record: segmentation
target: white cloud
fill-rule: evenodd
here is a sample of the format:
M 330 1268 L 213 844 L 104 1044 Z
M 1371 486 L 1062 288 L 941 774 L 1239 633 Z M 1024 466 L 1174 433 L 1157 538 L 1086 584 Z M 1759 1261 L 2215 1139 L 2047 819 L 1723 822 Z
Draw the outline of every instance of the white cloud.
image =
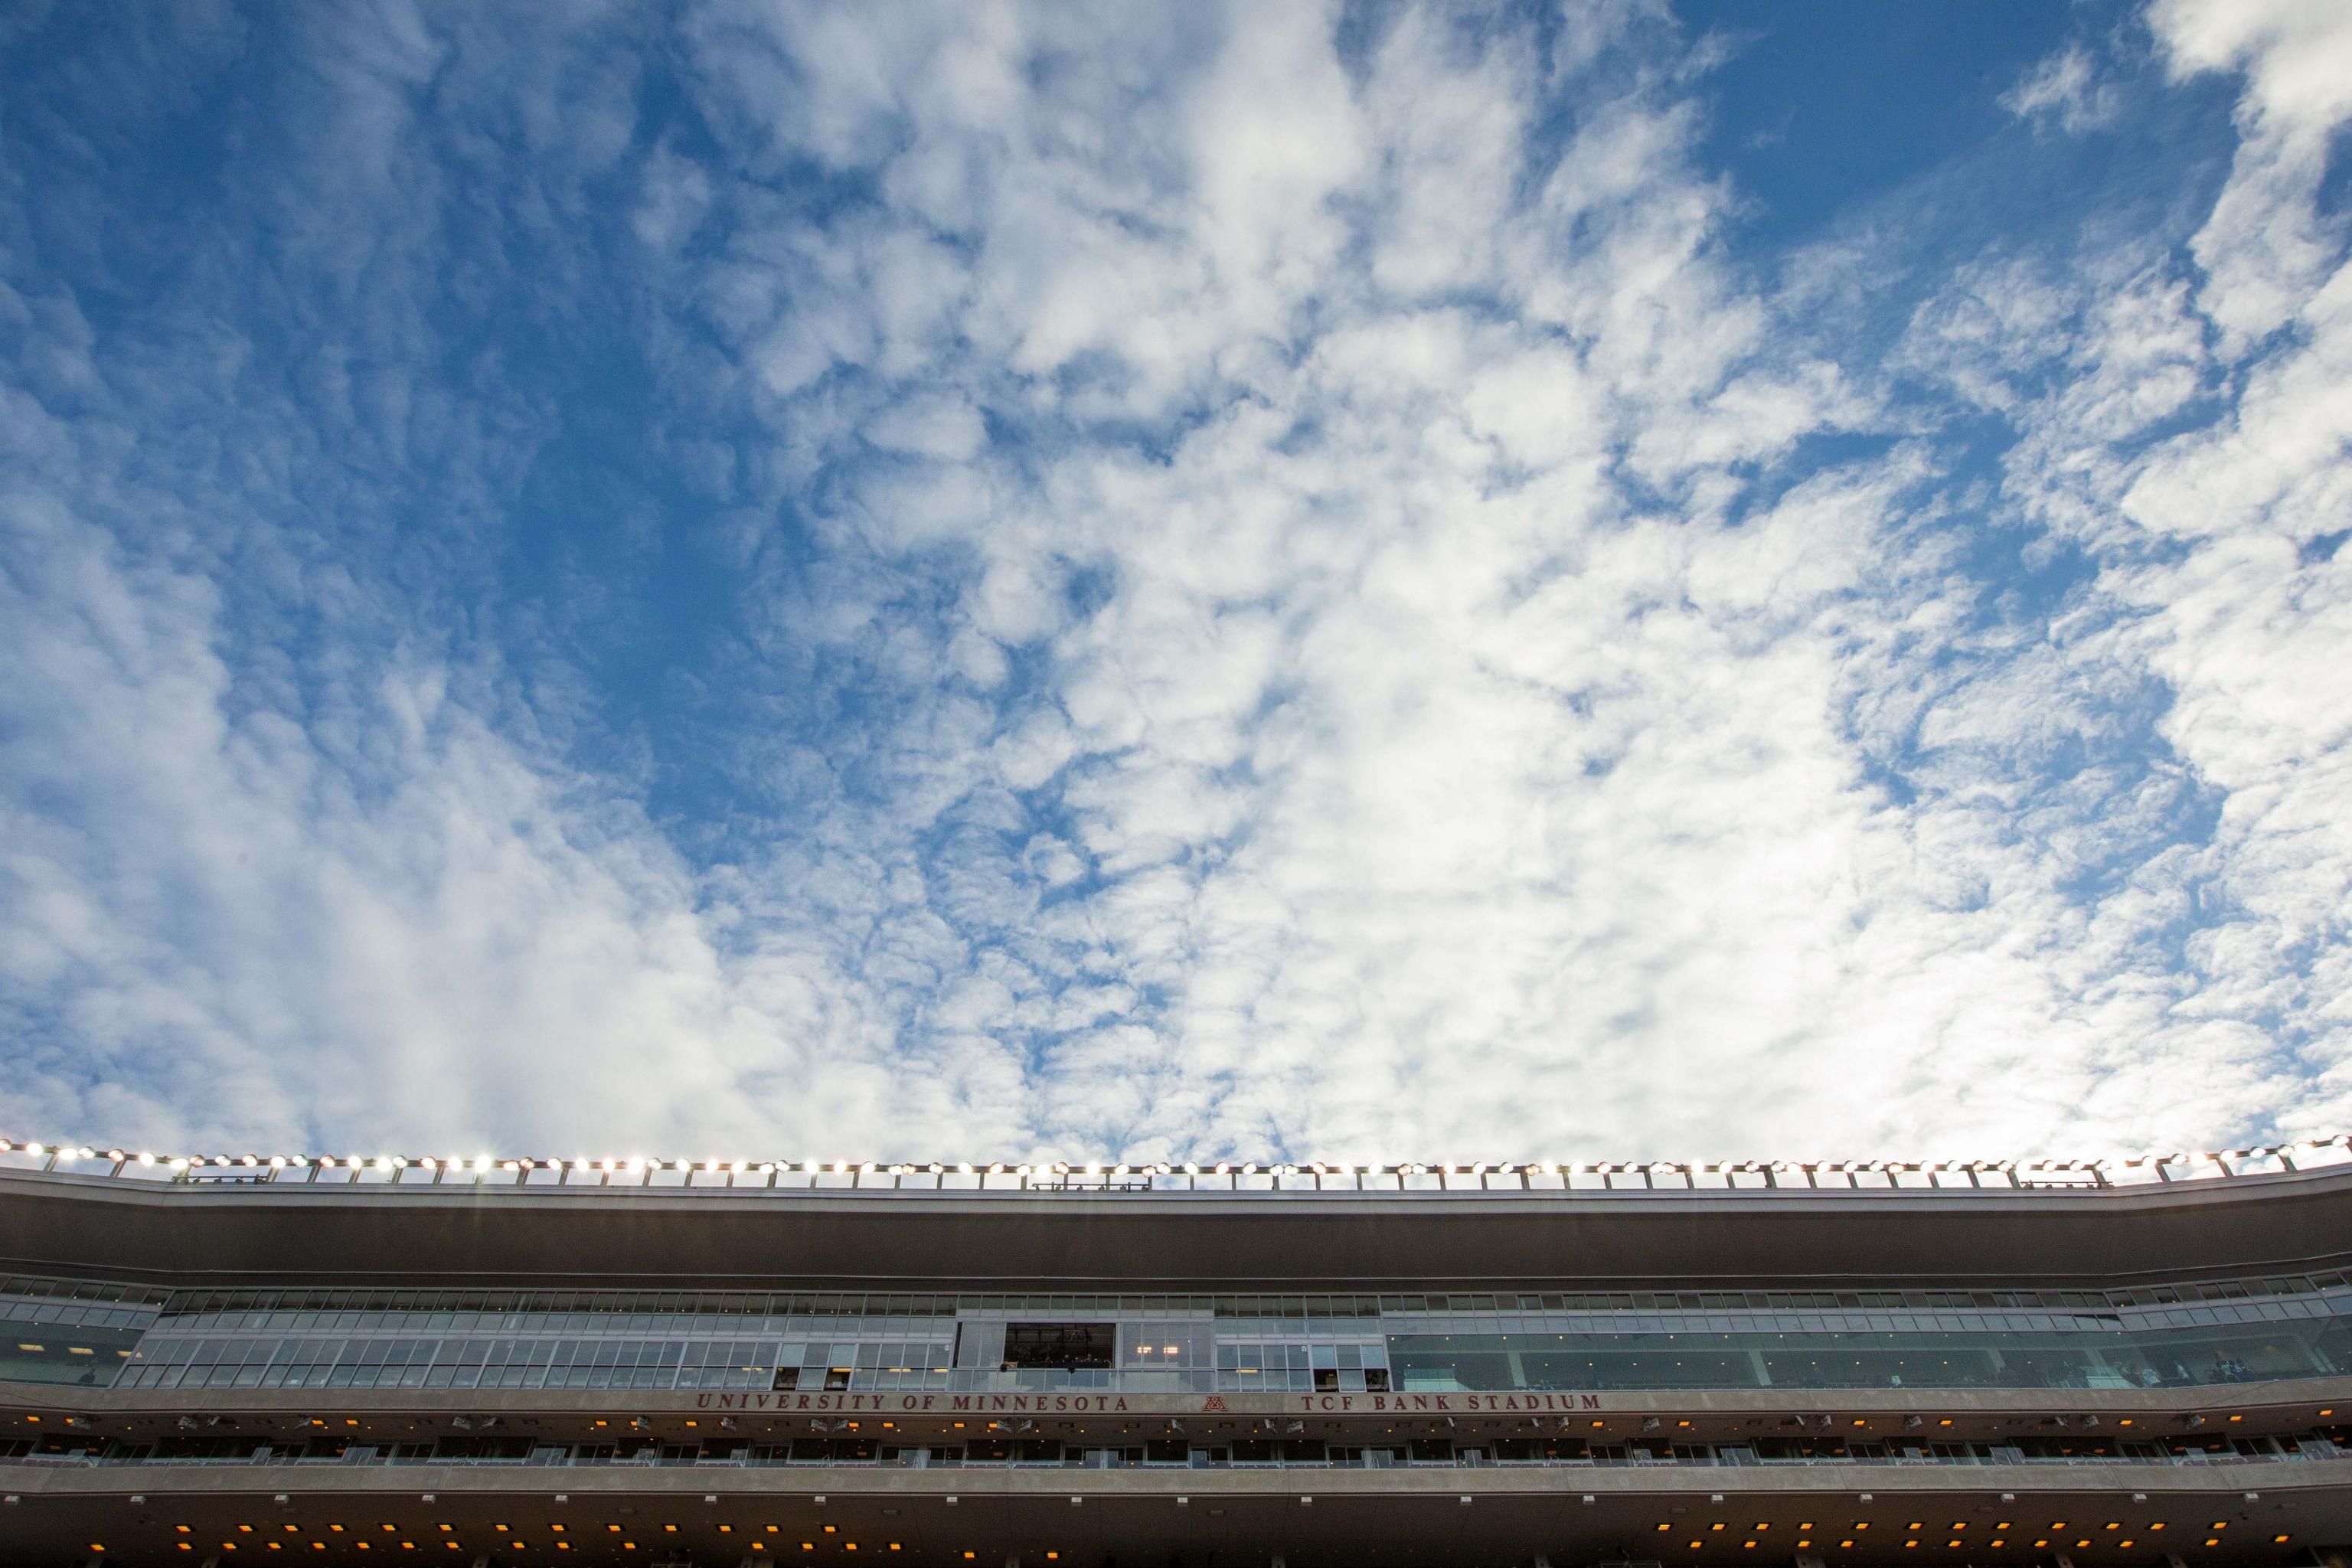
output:
M 2293 0 L 2158 0 L 2149 18 L 2176 76 L 2242 69 L 2247 86 L 2237 110 L 2242 135 L 2231 175 L 2192 247 L 2206 274 L 2204 307 L 2237 350 L 2287 323 L 2297 300 L 2315 289 L 2340 255 L 2341 240 L 2323 233 L 2315 198 L 2326 166 L 2331 134 L 2352 110 L 2352 16 L 2339 6 Z
M 228 483 L 181 452 L 173 540 L 125 523 L 112 430 L 152 422 L 160 404 L 114 385 L 62 314 L 37 327 L 56 370 L 23 413 L 1 681 L 8 921 L 0 965 L 33 1038 L 5 1081 L 41 1118 L 115 1136 L 646 1142 L 817 1152 L 1421 1154 L 1991 1152 L 2175 1142 L 2339 1114 L 2346 1101 L 2347 710 L 2324 679 L 2352 644 L 2341 552 L 2351 333 L 2312 162 L 2345 108 L 2298 60 L 2337 38 L 2288 11 L 2156 10 L 2174 68 L 2247 72 L 2239 169 L 2195 241 L 2200 274 L 2093 228 L 2062 265 L 1998 245 L 1948 265 L 1885 364 L 1842 362 L 1847 320 L 1726 252 L 1739 195 L 1707 168 L 1685 39 L 1643 8 L 1562 41 L 1411 8 L 1343 62 L 1328 8 L 708 6 L 685 89 L 721 154 L 692 162 L 665 135 L 625 183 L 660 364 L 698 443 L 713 408 L 758 421 L 723 527 L 751 720 L 714 742 L 753 784 L 725 823 L 664 818 L 629 772 L 567 748 L 562 662 L 484 650 L 366 572 L 341 584 L 303 550 L 276 474 Z M 2087 54 L 2045 60 L 2004 101 L 2077 131 L 2117 111 Z M 420 279 L 376 305 L 420 340 L 409 384 L 334 403 L 373 442 L 432 396 Z M 1984 410 L 2009 422 L 1997 499 L 1954 473 L 1953 431 Z M 233 582 L 204 511 L 241 519 L 267 587 Z M 324 616 L 343 663 L 323 677 L 299 632 L 249 617 Z M 404 24 L 391 77 L 412 80 L 446 46 Z M 371 118 L 408 112 L 380 72 L 341 89 Z M 519 436 L 487 417 L 474 468 L 494 478 Z M 2084 568 L 2035 605 L 2027 578 L 2073 551 Z M 832 183 L 815 216 L 775 194 L 810 168 Z M 366 139 L 388 184 L 404 139 Z M 77 424 L 61 387 L 104 390 Z
M 2002 107 L 2021 119 L 2047 118 L 2055 121 L 2066 132 L 2077 134 L 2110 123 L 2120 110 L 2119 94 L 2097 79 L 2097 68 L 2089 50 L 2076 44 L 2056 51 L 2028 72 L 2000 100 Z

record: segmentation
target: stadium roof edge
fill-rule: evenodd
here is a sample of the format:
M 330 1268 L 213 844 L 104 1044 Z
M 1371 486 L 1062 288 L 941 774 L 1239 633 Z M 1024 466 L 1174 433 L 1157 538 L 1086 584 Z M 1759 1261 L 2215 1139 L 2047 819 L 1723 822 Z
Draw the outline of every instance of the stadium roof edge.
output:
M 1817 1289 L 1834 1281 L 2063 1286 L 2343 1271 L 2352 1261 L 2352 1163 L 2329 1169 L 2109 1188 L 1514 1191 L 1308 1193 L 868 1190 L 500 1187 L 461 1184 L 171 1183 L 51 1173 L 0 1173 L 0 1269 L 188 1286 L 268 1284 L 704 1289 L 1345 1290 L 1422 1289 L 1429 1280 L 1515 1282 L 1514 1288 L 1640 1288 L 1737 1279 L 1744 1289 Z

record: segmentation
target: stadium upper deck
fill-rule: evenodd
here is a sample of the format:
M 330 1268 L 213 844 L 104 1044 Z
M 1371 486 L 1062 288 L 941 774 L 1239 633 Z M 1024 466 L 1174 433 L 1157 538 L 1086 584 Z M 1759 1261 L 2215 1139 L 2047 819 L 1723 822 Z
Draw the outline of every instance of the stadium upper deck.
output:
M 887 1553 L 930 1563 L 1438 1564 L 1762 1559 L 1822 1563 L 2291 1562 L 2351 1535 L 2352 1149 L 2335 1142 L 2115 1163 L 1132 1166 L 153 1155 L 8 1142 L 0 1156 L 0 1561 L 236 1562 L 274 1551 L 344 1563 L 420 1551 L 455 1562 L 740 1563 Z

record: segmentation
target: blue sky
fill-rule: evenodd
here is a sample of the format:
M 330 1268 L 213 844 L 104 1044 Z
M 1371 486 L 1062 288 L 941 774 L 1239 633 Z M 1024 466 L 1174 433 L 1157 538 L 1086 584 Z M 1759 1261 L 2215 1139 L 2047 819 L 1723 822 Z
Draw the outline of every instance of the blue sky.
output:
M 2346 269 L 2352 15 L 2327 4 L 1762 5 L 1132 5 L 0 6 L 0 1106 L 17 1134 L 190 1147 L 904 1157 L 1567 1158 L 2110 1153 L 2352 1126 L 2352 272 Z

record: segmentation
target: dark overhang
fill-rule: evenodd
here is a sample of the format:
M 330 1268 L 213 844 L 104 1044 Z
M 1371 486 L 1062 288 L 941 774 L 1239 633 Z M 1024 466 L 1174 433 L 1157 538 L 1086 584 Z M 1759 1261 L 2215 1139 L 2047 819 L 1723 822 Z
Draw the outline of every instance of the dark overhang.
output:
M 1026 1288 L 1126 1291 L 1426 1289 L 1433 1283 L 1559 1289 L 1601 1288 L 2057 1287 L 2312 1270 L 2352 1261 L 2352 1166 L 2201 1182 L 2086 1189 L 1659 1190 L 1556 1193 L 1024 1193 L 719 1190 L 147 1183 L 52 1173 L 0 1173 L 0 1265 L 14 1270 L 191 1286 L 268 1283 L 743 1289 L 977 1289 Z

